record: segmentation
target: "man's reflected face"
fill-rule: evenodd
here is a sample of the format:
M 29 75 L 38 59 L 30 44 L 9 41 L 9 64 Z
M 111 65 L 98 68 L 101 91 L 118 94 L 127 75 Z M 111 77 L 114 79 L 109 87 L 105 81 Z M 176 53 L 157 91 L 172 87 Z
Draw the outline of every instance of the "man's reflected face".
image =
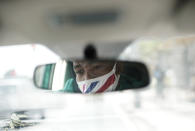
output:
M 74 71 L 76 75 L 76 80 L 78 81 L 82 81 L 91 79 L 99 77 L 104 75 L 108 73 L 113 69 L 114 63 L 112 62 L 97 62 L 81 61 L 76 61 L 72 63 L 74 64 L 73 65 Z

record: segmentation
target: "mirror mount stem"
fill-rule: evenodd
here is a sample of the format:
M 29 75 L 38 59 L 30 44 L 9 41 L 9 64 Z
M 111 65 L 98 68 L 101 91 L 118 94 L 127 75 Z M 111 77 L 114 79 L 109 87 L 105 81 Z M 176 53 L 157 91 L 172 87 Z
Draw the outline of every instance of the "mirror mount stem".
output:
M 93 43 L 88 43 L 85 48 L 84 51 L 84 58 L 87 59 L 92 60 L 93 59 L 97 59 L 97 52 L 95 47 Z

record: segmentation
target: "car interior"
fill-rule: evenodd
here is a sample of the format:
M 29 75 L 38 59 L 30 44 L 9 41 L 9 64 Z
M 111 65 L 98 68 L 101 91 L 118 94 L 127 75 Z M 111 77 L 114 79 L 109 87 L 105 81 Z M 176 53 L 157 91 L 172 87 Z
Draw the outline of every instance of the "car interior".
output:
M 133 130 L 140 131 L 144 130 L 153 131 L 175 130 L 180 131 L 194 131 L 195 127 L 195 65 L 194 61 L 195 53 L 195 0 L 146 0 L 92 0 L 0 0 L 0 95 L 0 130 L 46 130 L 50 131 L 71 130 L 91 130 Z

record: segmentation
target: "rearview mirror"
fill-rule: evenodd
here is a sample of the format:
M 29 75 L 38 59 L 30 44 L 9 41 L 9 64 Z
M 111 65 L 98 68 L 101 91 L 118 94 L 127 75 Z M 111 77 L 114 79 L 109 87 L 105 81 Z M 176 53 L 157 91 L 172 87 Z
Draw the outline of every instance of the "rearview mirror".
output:
M 41 65 L 35 68 L 34 75 L 34 83 L 38 88 L 61 92 L 82 93 L 97 93 L 113 91 L 118 91 L 130 89 L 136 89 L 146 87 L 149 83 L 149 75 L 148 71 L 146 67 L 143 63 L 135 62 L 120 61 L 104 60 L 72 60 L 70 61 L 62 60 L 58 62 L 51 64 Z

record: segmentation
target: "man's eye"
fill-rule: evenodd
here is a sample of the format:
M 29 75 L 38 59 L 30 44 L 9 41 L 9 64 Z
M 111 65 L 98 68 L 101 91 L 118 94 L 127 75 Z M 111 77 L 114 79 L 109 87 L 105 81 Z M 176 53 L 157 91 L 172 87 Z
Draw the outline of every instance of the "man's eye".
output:
M 103 66 L 97 65 L 93 68 L 95 69 L 99 69 Z
M 84 73 L 84 70 L 79 70 L 75 72 L 76 74 L 81 75 Z

